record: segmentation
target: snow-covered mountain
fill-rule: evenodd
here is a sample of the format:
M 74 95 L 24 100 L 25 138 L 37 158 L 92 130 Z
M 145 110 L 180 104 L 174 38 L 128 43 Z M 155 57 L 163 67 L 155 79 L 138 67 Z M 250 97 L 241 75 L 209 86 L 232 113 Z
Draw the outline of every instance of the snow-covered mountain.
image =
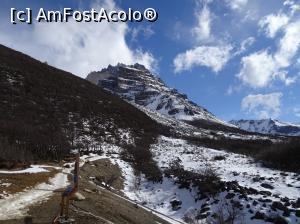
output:
M 234 120 L 230 121 L 230 123 L 244 130 L 252 132 L 256 132 L 266 134 L 270 134 L 274 135 L 276 134 L 281 135 L 296 136 L 300 136 L 300 125 L 298 124 L 294 124 L 271 119 L 264 119 L 260 120 Z
M 116 66 L 110 66 L 97 72 L 92 72 L 87 76 L 87 80 L 119 96 L 127 101 L 147 108 L 153 111 L 158 112 L 163 115 L 190 123 L 197 121 L 207 121 L 232 127 L 233 126 L 219 119 L 204 108 L 190 101 L 186 95 L 178 92 L 176 89 L 170 88 L 157 76 L 152 73 L 142 65 L 136 64 L 128 66 L 123 64 L 119 64 Z

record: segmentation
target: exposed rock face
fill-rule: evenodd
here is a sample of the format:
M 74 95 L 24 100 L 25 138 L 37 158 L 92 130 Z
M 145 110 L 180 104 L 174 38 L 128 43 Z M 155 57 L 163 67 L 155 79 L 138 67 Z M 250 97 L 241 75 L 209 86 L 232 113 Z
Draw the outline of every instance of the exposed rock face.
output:
M 95 84 L 100 86 L 104 89 L 114 93 L 127 101 L 134 103 L 173 118 L 189 122 L 197 120 L 202 120 L 209 121 L 223 125 L 232 126 L 218 119 L 204 108 L 188 100 L 187 96 L 176 91 L 178 90 L 167 87 L 161 79 L 153 74 L 142 65 L 138 64 L 127 66 L 119 63 L 117 66 L 111 66 L 98 72 L 91 72 L 86 79 Z
M 293 136 L 300 136 L 300 125 L 282 122 L 277 120 L 269 119 L 263 119 L 261 120 L 234 120 L 230 121 L 230 123 L 244 130 L 252 132 L 256 132 L 266 134 L 273 134 Z

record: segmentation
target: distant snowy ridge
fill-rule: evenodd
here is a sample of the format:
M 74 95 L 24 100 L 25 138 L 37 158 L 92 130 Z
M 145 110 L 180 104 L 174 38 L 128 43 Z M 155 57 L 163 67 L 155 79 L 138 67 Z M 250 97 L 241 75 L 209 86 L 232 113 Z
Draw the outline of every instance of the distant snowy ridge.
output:
M 189 100 L 185 94 L 179 93 L 176 89 L 170 88 L 158 77 L 153 74 L 142 65 L 138 64 L 130 65 L 119 64 L 116 66 L 110 66 L 97 72 L 92 72 L 87 76 L 87 80 L 119 96 L 129 102 L 139 105 L 168 117 L 178 120 L 189 122 L 200 120 L 203 120 L 231 127 L 233 127 L 233 125 L 219 119 L 204 108 Z
M 266 134 L 279 135 L 296 136 L 300 136 L 300 125 L 298 124 L 294 124 L 271 119 L 264 119 L 260 120 L 233 120 L 229 122 L 234 125 L 235 125 L 241 129 L 252 132 L 256 132 Z

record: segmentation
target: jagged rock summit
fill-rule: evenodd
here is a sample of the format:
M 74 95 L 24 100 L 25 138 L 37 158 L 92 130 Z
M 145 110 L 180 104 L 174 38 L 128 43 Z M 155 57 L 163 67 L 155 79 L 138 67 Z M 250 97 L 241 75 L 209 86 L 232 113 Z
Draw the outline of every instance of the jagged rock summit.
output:
M 190 123 L 197 121 L 211 122 L 224 125 L 231 126 L 231 125 L 219 119 L 204 108 L 189 100 L 185 94 L 179 93 L 175 88 L 170 88 L 157 76 L 152 73 L 141 64 L 127 65 L 119 64 L 115 67 L 110 65 L 106 68 L 96 72 L 92 72 L 87 76 L 87 80 L 119 96 L 127 101 L 160 113 L 160 114 Z

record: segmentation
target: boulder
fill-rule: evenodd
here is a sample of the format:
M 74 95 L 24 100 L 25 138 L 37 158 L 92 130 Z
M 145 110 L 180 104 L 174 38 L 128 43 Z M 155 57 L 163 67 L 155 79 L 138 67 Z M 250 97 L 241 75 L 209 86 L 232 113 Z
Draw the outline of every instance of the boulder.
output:
M 264 220 L 266 216 L 265 215 L 265 214 L 259 211 L 258 210 L 252 218 L 251 216 L 251 219 L 255 219 Z
M 267 183 L 262 183 L 261 185 L 262 187 L 267 189 L 271 189 L 271 190 L 275 188 L 271 185 Z
M 280 202 L 276 201 L 272 203 L 271 207 L 273 210 L 277 209 L 278 210 L 285 211 L 289 209 Z

